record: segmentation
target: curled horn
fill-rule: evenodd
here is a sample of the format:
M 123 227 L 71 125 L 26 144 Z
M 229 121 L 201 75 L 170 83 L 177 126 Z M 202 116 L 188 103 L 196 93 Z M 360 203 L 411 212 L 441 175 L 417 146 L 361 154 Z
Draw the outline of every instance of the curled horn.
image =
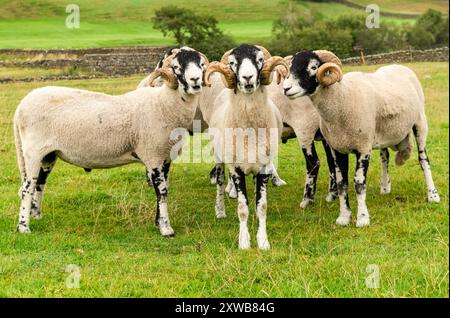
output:
M 276 67 L 275 70 L 277 77 L 277 84 L 278 86 L 281 82 L 283 80 L 287 77 L 285 73 L 283 71 L 281 67 Z M 293 56 L 291 55 L 284 57 L 284 59 L 288 65 L 290 68 L 290 66 L 292 62 Z
M 170 52 L 173 54 L 164 59 L 163 64 L 160 68 L 154 71 L 149 75 L 148 82 L 149 82 L 151 87 L 155 86 L 154 82 L 158 77 L 162 77 L 166 82 L 169 87 L 173 89 L 177 89 L 178 87 L 178 81 L 176 77 L 171 68 L 171 63 L 174 58 L 179 51 L 180 53 L 180 49 L 174 49 Z
M 228 65 L 221 62 L 214 61 L 209 64 L 205 73 L 205 86 L 211 86 L 210 77 L 212 73 L 217 72 L 221 73 L 223 75 L 222 79 L 225 86 L 226 87 L 230 89 L 234 89 L 236 86 L 235 76 L 234 73 Z
M 270 85 L 272 81 L 272 72 L 275 67 L 279 67 L 278 68 L 277 72 L 279 72 L 280 76 L 285 78 L 289 76 L 289 67 L 287 63 L 282 57 L 278 56 L 274 56 L 266 60 L 263 67 L 261 71 L 261 75 L 260 76 L 262 85 Z
M 271 58 L 272 57 L 270 53 L 266 48 L 262 46 L 256 45 L 256 47 L 262 51 L 264 56 L 264 59 L 265 61 Z
M 324 86 L 328 86 L 333 84 L 342 80 L 343 76 L 342 69 L 342 63 L 338 57 L 330 51 L 322 50 L 313 51 L 315 52 L 323 63 L 319 68 L 317 72 L 316 77 L 320 84 Z
M 176 77 L 173 73 L 171 69 L 166 67 L 161 67 L 150 74 L 148 80 L 150 84 L 150 86 L 154 87 L 154 82 L 158 77 L 162 77 L 166 82 L 167 86 L 173 89 L 177 89 L 178 87 L 178 81 Z
M 236 82 L 235 75 L 228 64 L 228 58 L 231 53 L 233 49 L 228 50 L 222 57 L 220 62 L 215 61 L 210 63 L 205 73 L 205 86 L 211 86 L 210 77 L 212 73 L 217 72 L 222 73 L 222 80 L 225 86 L 230 89 L 234 89 L 236 86 Z

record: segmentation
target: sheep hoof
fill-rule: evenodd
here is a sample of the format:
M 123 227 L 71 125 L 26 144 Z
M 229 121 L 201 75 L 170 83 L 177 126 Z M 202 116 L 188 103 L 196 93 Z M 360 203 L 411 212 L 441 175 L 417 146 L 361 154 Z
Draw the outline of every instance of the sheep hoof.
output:
M 280 178 L 276 177 L 273 177 L 272 180 L 272 184 L 277 187 L 283 186 L 287 184 L 285 181 Z
M 348 226 L 350 222 L 351 218 L 347 216 L 339 216 L 336 221 L 336 224 L 342 226 Z
M 304 209 L 310 204 L 314 201 L 310 199 L 303 199 L 303 200 L 300 204 L 300 208 Z
M 215 212 L 216 218 L 220 219 L 222 218 L 226 218 L 226 213 L 224 208 L 220 208 L 216 207 Z
M 160 232 L 163 237 L 170 238 L 175 236 L 175 233 L 173 229 L 169 226 L 170 227 L 160 227 Z
M 27 234 L 31 233 L 31 231 L 29 227 L 22 224 L 18 224 L 17 226 L 17 230 L 18 232 L 23 234 Z
M 239 249 L 244 250 L 245 250 L 249 249 L 251 245 L 250 242 L 250 236 L 248 230 L 246 231 L 242 231 L 240 232 L 239 241 Z
M 436 189 L 433 189 L 428 191 L 428 202 L 433 203 L 439 203 L 440 201 L 440 197 Z
M 267 236 L 261 236 L 257 235 L 258 248 L 261 250 L 266 251 L 270 250 L 270 244 L 267 238 Z
M 229 192 L 228 193 L 228 197 L 231 199 L 236 199 L 237 197 L 237 193 L 235 189 L 234 188 Z
M 329 192 L 326 197 L 326 202 L 330 203 L 335 200 L 338 196 L 337 193 L 333 192 Z
M 357 218 L 356 227 L 360 228 L 362 227 L 369 226 L 370 224 L 370 219 L 369 215 L 362 215 Z
M 380 189 L 380 193 L 383 194 L 388 194 L 392 191 L 391 190 L 390 186 L 382 186 Z
M 30 213 L 32 217 L 36 220 L 39 220 L 43 218 L 41 217 L 43 217 L 41 212 L 38 210 L 31 210 L 31 213 Z

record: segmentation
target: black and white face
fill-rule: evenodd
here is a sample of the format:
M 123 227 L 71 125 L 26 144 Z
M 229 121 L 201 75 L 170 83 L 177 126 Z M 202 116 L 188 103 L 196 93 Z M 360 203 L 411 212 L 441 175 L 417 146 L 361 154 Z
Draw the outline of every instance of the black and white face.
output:
M 305 52 L 300 52 L 294 55 L 290 69 L 290 73 L 289 77 L 285 79 L 283 84 L 284 94 L 286 97 L 293 99 L 307 95 L 312 95 L 318 88 L 319 84 L 316 78 L 316 75 L 320 65 L 322 64 L 317 54 L 310 51 L 303 51 Z
M 179 84 L 179 89 L 181 89 L 187 94 L 197 94 L 201 92 L 203 81 L 203 76 L 206 69 L 205 60 L 197 51 L 191 50 L 186 50 L 182 49 L 175 57 L 172 61 L 171 65 L 172 69 L 178 80 Z
M 228 63 L 236 76 L 237 82 L 237 87 L 241 92 L 249 94 L 254 92 L 260 86 L 260 73 L 264 63 L 264 55 L 262 51 L 255 46 L 251 45 L 245 45 L 245 44 L 233 49 L 228 58 Z

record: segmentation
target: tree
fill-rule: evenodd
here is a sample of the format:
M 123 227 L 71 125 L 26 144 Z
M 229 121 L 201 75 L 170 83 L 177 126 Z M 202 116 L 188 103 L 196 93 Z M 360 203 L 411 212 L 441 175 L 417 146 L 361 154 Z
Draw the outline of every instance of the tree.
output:
M 223 53 L 236 45 L 230 36 L 226 35 L 219 29 L 217 20 L 211 16 L 203 16 L 195 14 L 192 10 L 177 7 L 170 5 L 155 11 L 155 15 L 152 19 L 154 28 L 160 30 L 164 36 L 173 36 L 179 45 L 184 45 L 192 47 L 208 56 L 211 59 L 220 59 Z

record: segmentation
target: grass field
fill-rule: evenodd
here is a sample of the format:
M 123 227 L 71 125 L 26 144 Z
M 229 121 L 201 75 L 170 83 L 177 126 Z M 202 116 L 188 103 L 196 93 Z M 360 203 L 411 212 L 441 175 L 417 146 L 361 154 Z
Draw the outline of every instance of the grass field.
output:
M 43 209 L 44 219 L 31 222 L 31 235 L 21 235 L 15 232 L 19 205 L 17 193 L 20 182 L 15 157 L 12 126 L 13 113 L 20 100 L 33 88 L 52 84 L 82 88 L 117 94 L 132 90 L 141 77 L 36 83 L 0 84 L 0 297 L 182 297 L 449 297 L 449 214 L 448 203 L 449 159 L 448 155 L 449 109 L 449 63 L 417 63 L 408 65 L 417 72 L 425 90 L 429 127 L 428 150 L 435 182 L 442 199 L 440 204 L 427 204 L 425 182 L 414 152 L 412 158 L 402 167 L 391 166 L 392 194 L 379 195 L 380 165 L 378 151 L 374 154 L 369 172 L 367 201 L 372 216 L 370 228 L 358 229 L 353 224 L 347 228 L 337 227 L 334 223 L 338 213 L 338 202 L 326 204 L 327 169 L 324 163 L 320 171 L 316 203 L 305 211 L 299 208 L 305 173 L 305 162 L 294 139 L 280 147 L 279 173 L 289 183 L 284 188 L 269 188 L 268 234 L 273 248 L 268 252 L 260 252 L 255 246 L 257 221 L 252 208 L 249 224 L 253 247 L 248 252 L 237 249 L 238 224 L 235 201 L 226 201 L 228 218 L 221 220 L 214 219 L 215 187 L 209 185 L 208 174 L 211 166 L 207 164 L 174 164 L 171 173 L 169 205 L 172 224 L 177 234 L 174 239 L 163 239 L 153 224 L 155 213 L 155 195 L 147 186 L 142 165 L 131 165 L 109 170 L 94 170 L 88 175 L 82 170 L 59 161 L 49 180 Z M 381 274 L 380 288 L 372 289 L 365 286 L 366 270 L 371 263 L 377 265 Z M 68 264 L 78 265 L 81 275 L 80 288 L 66 288 Z M 373 70 L 375 66 L 365 67 L 347 67 L 346 70 Z M 355 209 L 355 195 L 353 189 L 350 193 L 351 205 Z M 320 159 L 325 162 L 324 151 L 318 146 Z M 350 171 L 355 171 L 353 157 Z
M 152 28 L 150 20 L 155 10 L 167 4 L 166 0 L 130 0 L 126 1 L 114 0 L 110 1 L 102 0 L 80 0 L 74 2 L 80 6 L 80 29 L 66 29 L 65 24 L 66 15 L 65 10 L 66 3 L 55 0 L 25 1 L 7 0 L 0 0 L 0 48 L 69 48 L 104 47 L 147 45 L 166 45 L 175 43 L 173 38 L 166 38 L 158 31 Z M 213 15 L 218 19 L 221 28 L 238 42 L 264 42 L 270 39 L 273 21 L 278 18 L 283 9 L 279 1 L 253 0 L 246 1 L 236 0 L 207 0 L 193 0 L 188 2 L 181 0 L 170 0 L 171 4 L 193 9 L 199 13 Z M 342 4 L 334 3 L 314 3 L 306 1 L 299 1 L 300 8 L 315 10 L 323 14 L 324 19 L 334 19 L 343 14 L 361 13 L 362 11 L 350 8 Z M 445 7 L 440 0 L 432 0 L 414 10 L 425 11 L 429 6 L 445 11 Z M 382 17 L 381 22 L 411 23 L 415 20 Z M 403 0 L 397 0 L 399 11 L 408 8 L 409 1 Z M 387 1 L 382 1 L 381 9 L 386 5 L 391 12 L 394 7 L 388 6 Z

